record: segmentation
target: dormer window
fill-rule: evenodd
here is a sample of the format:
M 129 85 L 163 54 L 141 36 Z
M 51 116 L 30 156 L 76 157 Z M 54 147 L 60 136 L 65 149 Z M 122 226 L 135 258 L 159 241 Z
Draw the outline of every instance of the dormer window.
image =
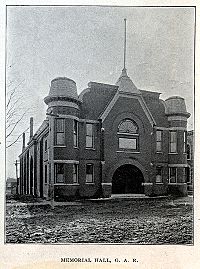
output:
M 140 150 L 139 149 L 139 138 L 138 127 L 135 122 L 129 119 L 124 119 L 126 120 L 121 121 L 118 127 L 118 137 L 119 149 L 128 149 L 136 151 Z

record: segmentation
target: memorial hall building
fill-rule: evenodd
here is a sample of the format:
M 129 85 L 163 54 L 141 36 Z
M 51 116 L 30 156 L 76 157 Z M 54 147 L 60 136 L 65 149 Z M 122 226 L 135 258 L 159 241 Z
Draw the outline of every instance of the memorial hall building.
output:
M 138 89 L 134 84 L 124 68 L 116 84 L 112 85 L 94 82 L 89 82 L 88 87 L 78 96 L 75 82 L 67 77 L 59 77 L 52 80 L 49 93 L 43 100 L 47 106 L 46 118 L 37 131 L 33 134 L 33 118 L 30 119 L 30 138 L 26 146 L 24 133 L 23 138 L 23 148 L 20 156 L 20 171 L 19 190 L 20 194 L 31 194 L 38 197 L 61 199 L 109 197 L 113 194 L 143 194 L 149 196 L 154 196 L 172 194 L 187 195 L 187 182 L 186 178 L 187 166 L 187 120 L 190 115 L 187 111 L 184 99 L 179 96 L 173 96 L 165 100 L 160 99 L 160 93 Z

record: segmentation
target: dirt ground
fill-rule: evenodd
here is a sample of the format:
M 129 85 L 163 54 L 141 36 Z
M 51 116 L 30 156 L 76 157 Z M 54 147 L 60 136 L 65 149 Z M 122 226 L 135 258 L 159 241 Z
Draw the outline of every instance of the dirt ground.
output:
M 57 206 L 53 209 L 48 205 L 37 205 L 23 204 L 13 201 L 9 201 L 6 205 L 6 234 L 5 243 L 45 243 L 49 244 L 56 243 L 61 243 L 65 244 L 72 243 L 104 243 L 143 244 L 193 244 L 193 208 L 192 197 L 185 198 L 173 200 L 167 199 L 129 199 L 125 200 L 121 199 L 98 201 L 84 201 L 77 203 L 69 203 L 66 205 Z

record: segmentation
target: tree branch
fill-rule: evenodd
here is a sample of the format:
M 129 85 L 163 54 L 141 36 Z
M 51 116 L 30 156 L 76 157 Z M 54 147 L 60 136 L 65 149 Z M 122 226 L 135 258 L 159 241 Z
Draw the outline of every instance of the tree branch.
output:
M 17 142 L 24 132 L 25 132 L 30 128 L 28 127 L 27 129 L 16 138 L 17 139 L 12 142 L 12 143 L 5 147 L 8 148 L 10 147 Z
M 12 97 L 14 94 L 16 90 L 25 80 L 25 79 L 21 81 L 12 91 L 9 98 L 8 102 L 6 106 L 7 109 L 12 99 Z
M 23 118 L 26 113 L 29 109 L 27 109 L 18 120 L 15 124 L 14 126 L 8 135 L 6 135 L 6 139 L 10 136 L 18 124 Z

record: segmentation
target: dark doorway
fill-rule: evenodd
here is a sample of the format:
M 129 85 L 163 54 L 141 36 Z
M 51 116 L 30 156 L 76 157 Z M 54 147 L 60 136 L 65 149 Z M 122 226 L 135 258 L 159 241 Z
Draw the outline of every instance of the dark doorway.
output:
M 31 155 L 30 166 L 30 193 L 32 196 L 33 192 L 33 159 Z
M 144 188 L 142 184 L 144 181 L 143 175 L 141 171 L 135 166 L 133 165 L 127 164 L 119 167 L 115 172 L 112 179 L 112 193 L 115 194 L 124 194 L 133 193 L 137 194 L 144 193 Z

